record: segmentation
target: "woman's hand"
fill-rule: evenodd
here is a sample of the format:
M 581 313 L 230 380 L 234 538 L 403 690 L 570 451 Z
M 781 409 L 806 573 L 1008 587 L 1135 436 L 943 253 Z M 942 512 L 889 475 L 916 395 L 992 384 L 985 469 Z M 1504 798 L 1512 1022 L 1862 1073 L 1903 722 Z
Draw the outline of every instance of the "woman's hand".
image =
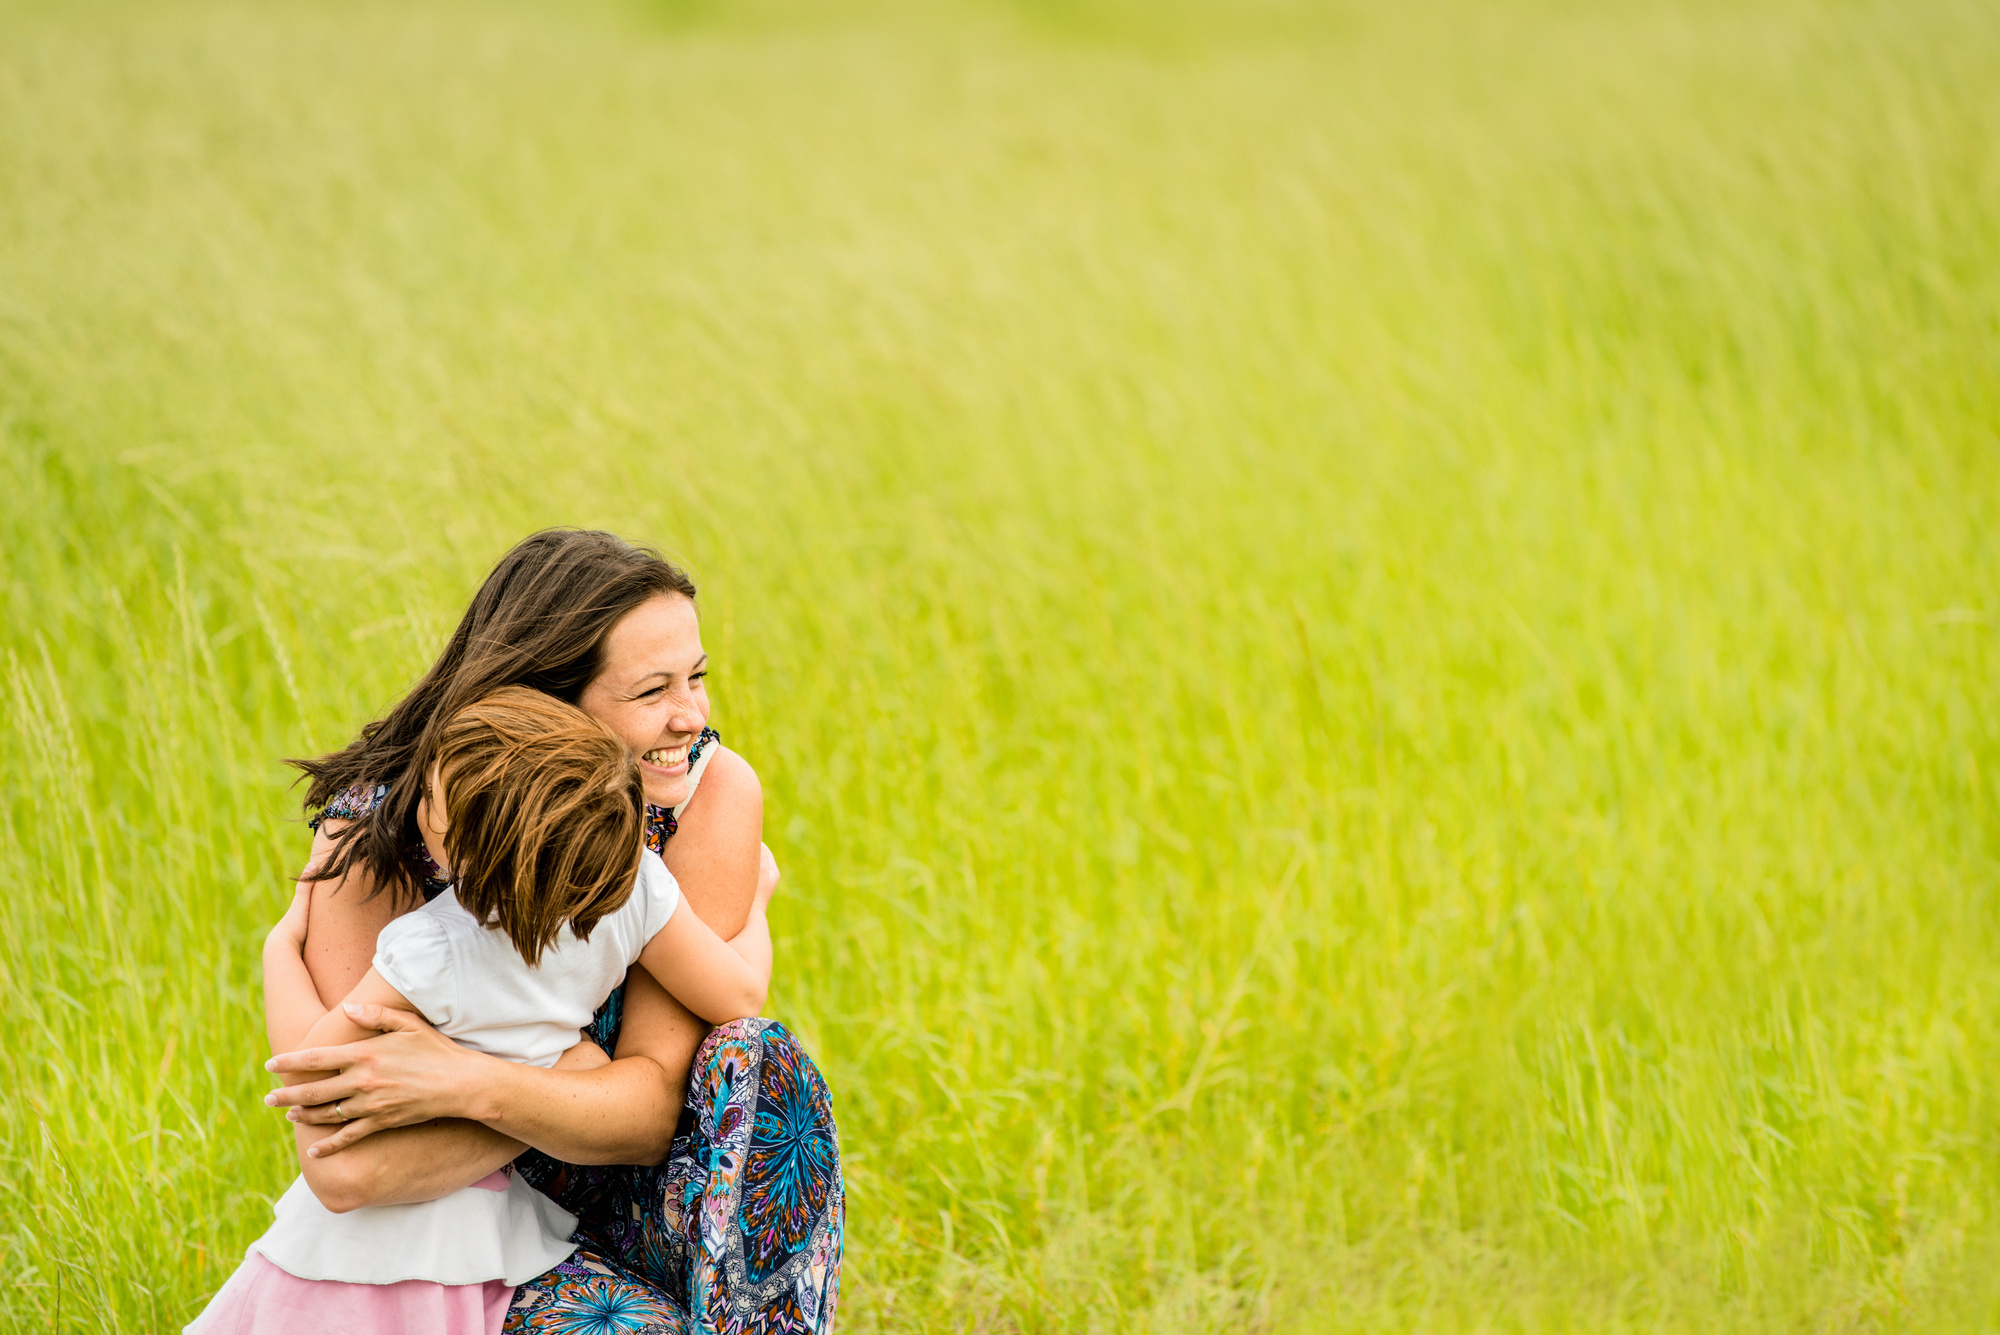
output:
M 338 1152 L 375 1132 L 445 1118 L 471 1118 L 469 1094 L 494 1059 L 473 1052 L 446 1038 L 411 1012 L 365 1004 L 349 1014 L 362 1027 L 380 1031 L 380 1036 L 348 1045 L 282 1054 L 266 1064 L 272 1072 L 336 1069 L 335 1077 L 281 1089 L 266 1098 L 271 1106 L 286 1106 L 289 1121 L 310 1125 L 338 1125 L 342 1129 L 313 1146 L 316 1158 Z M 592 1040 L 580 1038 L 555 1064 L 556 1071 L 589 1071 L 608 1065 L 611 1059 Z M 473 1060 L 462 1068 L 456 1064 L 461 1057 Z M 299 1095 L 314 1100 L 301 1105 Z
M 468 1091 L 481 1089 L 491 1065 L 500 1060 L 465 1049 L 410 1012 L 373 1005 L 346 1007 L 350 1019 L 363 1028 L 380 1031 L 377 1037 L 336 1047 L 312 1048 L 279 1054 L 265 1064 L 272 1073 L 332 1071 L 332 1076 L 279 1089 L 266 1096 L 267 1105 L 288 1108 L 288 1120 L 313 1125 L 343 1124 L 340 1131 L 315 1145 L 320 1156 L 338 1152 L 377 1131 L 452 1117 L 477 1119 Z

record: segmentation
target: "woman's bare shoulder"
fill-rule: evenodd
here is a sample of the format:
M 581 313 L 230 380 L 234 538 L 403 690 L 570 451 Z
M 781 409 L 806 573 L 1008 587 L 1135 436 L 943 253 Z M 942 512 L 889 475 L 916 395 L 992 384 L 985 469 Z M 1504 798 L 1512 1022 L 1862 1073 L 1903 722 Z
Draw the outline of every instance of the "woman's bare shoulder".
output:
M 677 833 L 669 840 L 664 855 L 686 901 L 709 926 L 726 939 L 742 929 L 756 893 L 762 838 L 762 790 L 754 771 L 740 756 L 720 747 L 708 762 L 698 787 L 681 814 Z
M 762 805 L 761 784 L 752 766 L 738 753 L 718 743 L 683 816 L 702 808 L 706 817 L 744 811 L 755 811 L 761 819 Z

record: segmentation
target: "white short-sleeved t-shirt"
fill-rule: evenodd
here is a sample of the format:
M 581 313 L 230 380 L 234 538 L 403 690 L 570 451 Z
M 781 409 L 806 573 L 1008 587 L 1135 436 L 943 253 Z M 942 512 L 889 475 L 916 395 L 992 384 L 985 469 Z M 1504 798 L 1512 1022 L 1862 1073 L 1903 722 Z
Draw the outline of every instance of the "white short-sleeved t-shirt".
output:
M 657 854 L 644 851 L 633 893 L 621 908 L 598 922 L 586 941 L 566 927 L 531 968 L 505 933 L 476 919 L 449 889 L 421 908 L 392 921 L 379 933 L 374 969 L 441 1032 L 475 1050 L 525 1064 L 547 1068 L 578 1041 L 580 1032 L 676 909 L 680 898 L 677 883 Z

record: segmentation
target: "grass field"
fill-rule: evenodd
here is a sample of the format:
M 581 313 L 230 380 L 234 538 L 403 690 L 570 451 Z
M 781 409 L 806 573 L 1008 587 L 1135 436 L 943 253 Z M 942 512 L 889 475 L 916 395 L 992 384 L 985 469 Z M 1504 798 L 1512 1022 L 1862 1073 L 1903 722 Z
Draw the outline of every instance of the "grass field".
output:
M 1993 1330 L 2000 1322 L 2000 438 L 2000 11 L 1988 0 L 1425 0 L 1373 5 L 1255 0 L 777 0 L 39 3 L 0 3 L 0 1274 L 5 1330 L 176 1331 L 233 1266 L 292 1172 L 283 1127 L 264 1108 L 257 950 L 308 844 L 282 757 L 335 747 L 419 674 L 492 559 L 537 525 L 588 523 L 661 544 L 701 578 L 718 726 L 764 775 L 769 839 L 786 869 L 772 1010 L 804 1035 L 833 1083 L 852 1202 L 842 1328 L 869 1331 Z

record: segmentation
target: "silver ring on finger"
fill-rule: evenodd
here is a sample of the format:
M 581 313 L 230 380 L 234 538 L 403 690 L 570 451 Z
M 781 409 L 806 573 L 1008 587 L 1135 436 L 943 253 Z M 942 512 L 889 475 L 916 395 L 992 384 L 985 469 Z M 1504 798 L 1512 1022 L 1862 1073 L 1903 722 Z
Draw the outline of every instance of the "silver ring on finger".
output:
M 352 1120 L 344 1111 L 341 1105 L 342 1101 L 337 1100 L 334 1106 L 337 1116 L 343 1121 L 347 1121 Z

